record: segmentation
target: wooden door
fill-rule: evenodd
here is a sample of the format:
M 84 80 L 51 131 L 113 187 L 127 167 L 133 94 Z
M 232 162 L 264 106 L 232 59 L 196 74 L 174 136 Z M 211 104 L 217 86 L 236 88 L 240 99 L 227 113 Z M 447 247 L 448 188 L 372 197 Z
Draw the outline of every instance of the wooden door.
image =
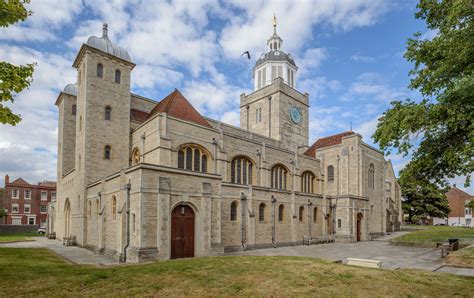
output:
M 194 234 L 195 216 L 193 210 L 189 206 L 181 205 L 174 208 L 171 217 L 171 259 L 181 258 L 194 257 Z

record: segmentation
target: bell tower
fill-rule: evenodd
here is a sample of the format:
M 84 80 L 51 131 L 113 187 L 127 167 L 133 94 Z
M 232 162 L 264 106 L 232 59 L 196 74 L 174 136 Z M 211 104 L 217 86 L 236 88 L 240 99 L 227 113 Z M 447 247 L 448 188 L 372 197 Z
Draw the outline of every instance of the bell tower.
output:
M 241 128 L 278 140 L 281 147 L 292 150 L 303 147 L 308 145 L 309 129 L 308 114 L 309 102 L 307 93 L 303 94 L 296 90 L 296 73 L 298 69 L 291 55 L 286 53 L 281 49 L 283 41 L 276 31 L 277 24 L 276 15 L 273 19 L 273 33 L 267 41 L 268 52 L 261 55 L 253 68 L 254 92 L 247 95 L 242 93 L 240 108 L 240 124 Z

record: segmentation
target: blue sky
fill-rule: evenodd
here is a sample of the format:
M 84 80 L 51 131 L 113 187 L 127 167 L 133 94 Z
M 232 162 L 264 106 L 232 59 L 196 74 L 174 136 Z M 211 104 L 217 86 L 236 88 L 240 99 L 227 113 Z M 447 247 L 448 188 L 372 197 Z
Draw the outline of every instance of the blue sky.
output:
M 32 87 L 16 97 L 14 110 L 22 114 L 25 119 L 16 127 L 0 127 L 0 183 L 6 173 L 15 178 L 20 176 L 32 182 L 56 178 L 57 124 L 57 110 L 54 103 L 60 90 L 67 84 L 75 82 L 75 70 L 71 65 L 80 46 L 91 35 L 100 36 L 103 21 L 109 23 L 109 35 L 112 41 L 128 50 L 133 60 L 137 65 L 132 74 L 132 92 L 157 100 L 161 99 L 175 88 L 180 89 L 202 114 L 238 126 L 239 94 L 252 92 L 251 71 L 257 57 L 266 51 L 266 40 L 272 33 L 272 19 L 274 12 L 278 20 L 277 32 L 283 39 L 283 50 L 292 54 L 299 69 L 296 83 L 298 91 L 310 93 L 310 144 L 320 137 L 349 130 L 351 122 L 354 131 L 362 134 L 365 142 L 374 145 L 370 137 L 375 130 L 378 118 L 389 106 L 390 101 L 408 98 L 419 99 L 419 93 L 407 88 L 409 81 L 408 73 L 412 66 L 403 57 L 407 39 L 418 31 L 428 38 L 434 34 L 426 29 L 424 22 L 415 19 L 416 1 L 345 0 L 341 1 L 223 1 L 213 0 L 191 1 L 132 1 L 80 0 L 69 1 L 51 0 L 32 0 L 29 6 L 34 14 L 25 22 L 0 30 L 0 59 L 18 64 L 34 61 L 38 63 Z M 392 154 L 388 158 L 392 159 L 396 172 L 407 162 L 407 158 Z M 248 50 L 252 54 L 252 61 L 239 57 L 241 53 Z M 461 184 L 461 178 L 452 181 Z

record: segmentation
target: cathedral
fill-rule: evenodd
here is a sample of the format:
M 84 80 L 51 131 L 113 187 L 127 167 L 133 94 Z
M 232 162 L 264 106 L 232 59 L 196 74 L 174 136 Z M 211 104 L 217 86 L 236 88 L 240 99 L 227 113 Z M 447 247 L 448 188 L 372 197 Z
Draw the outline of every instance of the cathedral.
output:
M 101 37 L 91 36 L 80 48 L 72 66 L 77 69 L 77 83 L 67 85 L 55 101 L 59 111 L 58 127 L 57 200 L 49 206 L 48 233 L 55 233 L 57 239 L 73 240 L 75 244 L 129 263 L 166 259 L 218 255 L 231 251 L 337 241 L 342 242 L 367 241 L 400 228 L 402 217 L 400 190 L 390 161 L 385 160 L 383 153 L 365 143 L 359 134 L 349 131 L 319 139 L 309 145 L 309 121 L 318 121 L 309 117 L 309 94 L 297 90 L 297 66 L 291 55 L 282 50 L 283 41 L 277 33 L 274 19 L 273 33 L 267 41 L 268 50 L 258 58 L 253 69 L 254 92 L 240 95 L 240 128 L 201 115 L 177 89 L 159 101 L 131 93 L 131 73 L 135 65 L 126 50 L 114 44 L 109 38 L 106 23 Z

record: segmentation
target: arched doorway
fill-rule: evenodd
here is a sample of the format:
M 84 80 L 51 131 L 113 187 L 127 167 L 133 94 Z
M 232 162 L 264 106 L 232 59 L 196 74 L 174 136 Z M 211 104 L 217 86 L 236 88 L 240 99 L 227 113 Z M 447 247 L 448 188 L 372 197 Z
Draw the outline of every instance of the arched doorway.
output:
M 70 228 L 71 222 L 71 214 L 70 203 L 68 199 L 66 199 L 66 201 L 64 209 L 64 237 L 68 237 L 72 236 L 70 235 L 71 227 Z
M 357 220 L 356 235 L 357 241 L 361 241 L 362 237 L 362 223 L 363 215 L 362 213 L 358 213 L 357 216 Z
M 194 239 L 195 219 L 195 215 L 193 210 L 189 206 L 183 205 L 178 205 L 173 209 L 171 216 L 171 259 L 181 258 L 194 257 Z

